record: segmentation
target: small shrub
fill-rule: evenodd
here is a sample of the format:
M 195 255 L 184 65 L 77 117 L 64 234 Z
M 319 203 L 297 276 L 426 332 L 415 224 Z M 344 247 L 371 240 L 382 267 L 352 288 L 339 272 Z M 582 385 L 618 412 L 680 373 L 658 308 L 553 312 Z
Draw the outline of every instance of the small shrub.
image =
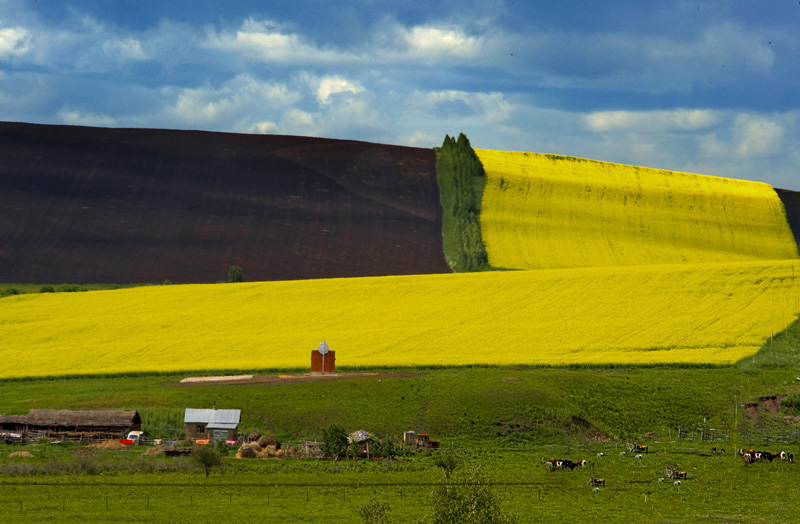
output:
M 445 475 L 445 478 L 449 479 L 456 468 L 457 469 L 461 464 L 461 460 L 453 449 L 446 449 L 448 450 L 441 451 L 437 453 L 434 459 L 434 465 L 442 469 Z
M 389 524 L 390 522 L 387 514 L 390 509 L 390 507 L 373 498 L 365 505 L 360 508 L 359 512 L 364 524 Z
M 341 425 L 333 424 L 330 427 L 323 429 L 323 443 L 321 446 L 321 450 L 327 454 L 339 458 L 347 455 L 348 449 L 348 436 L 346 431 Z
M 231 266 L 229 270 L 228 277 L 228 282 L 232 283 L 243 282 L 243 269 L 239 266 Z
M 39 292 L 40 293 L 54 293 L 55 291 L 54 287 L 51 285 L 44 285 L 40 287 Z
M 203 445 L 194 449 L 191 455 L 192 459 L 203 468 L 206 477 L 208 477 L 212 469 L 221 465 L 222 461 L 222 458 L 218 450 L 213 445 Z
M 485 475 L 480 468 L 476 466 L 467 470 L 463 483 L 452 484 L 446 479 L 435 487 L 431 495 L 433 500 L 433 510 L 432 523 L 437 524 L 511 524 L 517 522 L 516 516 L 505 515 L 502 511 L 499 499 L 491 489 Z

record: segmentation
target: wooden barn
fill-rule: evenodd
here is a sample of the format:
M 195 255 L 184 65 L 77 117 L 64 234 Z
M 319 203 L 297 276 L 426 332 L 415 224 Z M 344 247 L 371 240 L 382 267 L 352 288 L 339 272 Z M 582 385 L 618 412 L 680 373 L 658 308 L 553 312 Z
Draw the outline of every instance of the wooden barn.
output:
M 28 415 L 0 415 L 0 430 L 22 434 L 26 441 L 33 441 L 42 438 L 70 440 L 98 440 L 122 438 L 130 431 L 141 429 L 141 417 L 136 410 L 82 411 L 31 409 Z
M 187 440 L 196 441 L 207 441 L 212 442 L 220 440 L 229 441 L 237 441 L 238 433 L 238 426 L 241 415 L 241 410 L 235 409 L 200 409 L 186 408 L 184 420 Z

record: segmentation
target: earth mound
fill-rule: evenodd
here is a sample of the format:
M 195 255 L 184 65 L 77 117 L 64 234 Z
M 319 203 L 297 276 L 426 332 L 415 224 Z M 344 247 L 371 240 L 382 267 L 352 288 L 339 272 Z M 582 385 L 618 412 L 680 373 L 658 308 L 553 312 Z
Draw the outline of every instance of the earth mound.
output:
M 451 272 L 442 252 L 442 215 L 433 150 L 363 142 L 305 137 L 143 129 L 118 129 L 7 123 L 0 123 L 0 272 L 9 283 L 192 283 L 225 281 L 231 266 L 242 266 L 246 281 L 284 280 Z

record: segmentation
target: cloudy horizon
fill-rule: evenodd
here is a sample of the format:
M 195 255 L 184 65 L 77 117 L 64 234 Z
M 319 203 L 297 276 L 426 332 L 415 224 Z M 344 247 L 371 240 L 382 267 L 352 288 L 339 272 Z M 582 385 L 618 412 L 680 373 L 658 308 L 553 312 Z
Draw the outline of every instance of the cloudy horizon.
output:
M 439 145 L 446 134 L 466 133 L 476 148 L 541 152 L 765 182 L 777 187 L 799 190 L 800 132 L 799 1 L 679 1 L 648 3 L 630 0 L 555 3 L 490 0 L 443 1 L 430 6 L 412 2 L 361 0 L 236 1 L 140 2 L 0 0 L 0 120 L 38 123 L 303 135 L 428 147 Z

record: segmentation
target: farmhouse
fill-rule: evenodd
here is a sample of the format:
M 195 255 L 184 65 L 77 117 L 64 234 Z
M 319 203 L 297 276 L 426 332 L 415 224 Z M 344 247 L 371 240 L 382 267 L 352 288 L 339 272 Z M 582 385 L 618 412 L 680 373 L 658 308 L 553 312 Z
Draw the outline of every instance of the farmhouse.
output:
M 83 440 L 114 439 L 124 437 L 129 431 L 141 429 L 141 417 L 136 410 L 88 411 L 54 410 L 32 409 L 28 415 L 0 415 L 0 430 L 22 434 L 24 439 L 29 441 L 41 438 L 56 438 L 74 440 Z
M 232 441 L 237 439 L 241 410 L 235 409 L 198 409 L 186 408 L 184 420 L 187 440 L 196 441 L 205 441 L 214 442 L 219 440 Z

